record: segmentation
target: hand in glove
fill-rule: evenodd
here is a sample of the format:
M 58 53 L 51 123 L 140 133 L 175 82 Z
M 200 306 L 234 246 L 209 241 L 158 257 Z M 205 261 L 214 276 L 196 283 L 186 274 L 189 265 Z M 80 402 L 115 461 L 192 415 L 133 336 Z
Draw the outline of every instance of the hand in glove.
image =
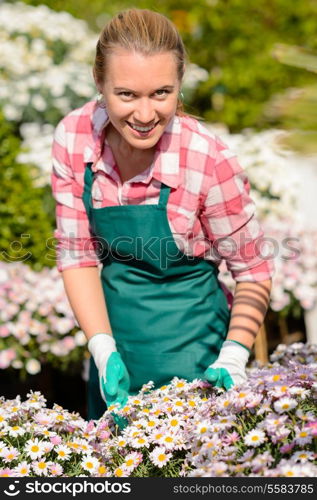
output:
M 247 379 L 245 368 L 251 351 L 245 346 L 236 341 L 228 340 L 223 343 L 223 344 L 218 357 L 216 361 L 205 370 L 204 375 L 206 380 L 216 387 L 221 387 L 227 390 L 234 386 L 245 382 Z
M 130 387 L 130 380 L 128 372 L 119 352 L 117 352 L 115 342 L 112 336 L 108 334 L 101 333 L 95 335 L 89 339 L 88 348 L 93 357 L 98 370 L 99 375 L 100 393 L 107 406 L 117 403 L 119 403 L 120 408 L 124 406 L 129 396 L 128 392 Z

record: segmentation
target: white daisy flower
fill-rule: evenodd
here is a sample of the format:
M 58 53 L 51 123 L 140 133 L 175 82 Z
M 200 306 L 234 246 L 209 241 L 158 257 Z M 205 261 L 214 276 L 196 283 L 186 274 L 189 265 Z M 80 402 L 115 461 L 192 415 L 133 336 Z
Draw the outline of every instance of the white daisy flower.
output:
M 149 443 L 150 444 L 148 440 L 145 436 L 139 436 L 132 439 L 131 443 L 134 448 L 136 448 L 149 447 Z
M 11 462 L 17 458 L 20 454 L 20 453 L 16 448 L 12 447 L 8 448 L 3 448 L 0 455 L 3 459 L 5 463 L 7 463 Z
M 172 456 L 172 454 L 170 453 L 166 453 L 166 452 L 165 448 L 161 447 L 156 447 L 150 454 L 149 456 L 152 463 L 160 468 L 164 466 L 169 461 Z
M 167 421 L 167 424 L 171 429 L 176 430 L 180 428 L 180 426 L 183 426 L 185 422 L 176 416 L 172 416 L 174 417 L 169 417 Z
M 262 444 L 265 440 L 265 434 L 262 430 L 258 429 L 254 429 L 250 431 L 244 436 L 244 442 L 249 446 L 257 447 L 258 446 Z
M 6 429 L 6 431 L 10 436 L 15 437 L 21 436 L 25 434 L 26 430 L 21 427 L 17 425 L 13 425 L 15 426 L 8 426 Z
M 99 466 L 100 466 L 99 460 L 97 458 L 90 456 L 86 456 L 82 458 L 81 464 L 82 468 L 87 471 L 91 473 L 91 474 L 97 471 Z
M 59 476 L 63 474 L 63 468 L 60 464 L 54 463 L 49 467 L 50 472 L 52 476 Z
M 297 401 L 294 399 L 288 397 L 284 397 L 280 399 L 273 404 L 274 410 L 278 412 L 278 413 L 282 413 L 287 411 L 291 411 L 293 409 L 297 406 Z
M 58 458 L 56 459 L 64 461 L 69 459 L 71 454 L 71 450 L 66 446 L 64 445 L 60 445 L 56 447 L 54 451 L 55 451 L 58 456 Z
M 135 469 L 142 461 L 142 454 L 137 452 L 131 452 L 125 457 L 124 466 L 127 470 L 131 471 Z
M 170 450 L 174 449 L 176 442 L 175 436 L 170 433 L 164 433 L 164 435 L 159 439 L 159 443 L 167 449 Z
M 117 443 L 116 443 L 118 447 L 125 447 L 127 444 L 127 440 L 122 438 L 123 437 L 119 437 Z
M 51 464 L 49 463 L 42 459 L 42 460 L 37 461 L 32 463 L 32 467 L 34 472 L 39 475 L 42 476 L 42 475 L 47 476 L 48 472 L 48 466 Z
M 196 429 L 196 433 L 200 436 L 207 433 L 207 432 L 210 427 L 210 425 L 208 421 L 202 421 L 204 422 L 199 422 Z
M 307 462 L 310 460 L 314 460 L 315 456 L 314 452 L 310 451 L 306 451 L 304 450 L 302 451 L 298 451 L 294 453 L 291 457 L 291 460 L 293 460 L 296 462 L 306 463 Z
M 30 465 L 25 461 L 22 462 L 14 468 L 14 470 L 17 476 L 21 477 L 25 476 L 29 476 L 30 470 Z
M 31 439 L 27 441 L 25 445 L 24 450 L 29 457 L 33 460 L 35 460 L 40 457 L 44 455 L 45 451 L 44 452 L 44 447 L 42 442 L 40 442 L 38 438 L 34 438 L 33 440 Z
M 125 477 L 129 476 L 130 472 L 124 465 L 123 463 L 121 466 L 116 468 L 113 473 L 115 477 Z
M 300 477 L 301 475 L 301 470 L 300 465 L 290 463 L 290 464 L 283 465 L 280 467 L 279 468 L 279 476 L 284 477 Z
M 294 386 L 295 387 L 291 387 L 289 391 L 292 395 L 297 395 L 301 397 L 301 399 L 304 399 L 310 395 L 310 391 L 309 390 L 302 387 L 298 387 Z
M 309 429 L 307 428 L 299 429 L 297 428 L 295 436 L 295 443 L 301 445 L 310 444 L 312 441 L 312 436 Z

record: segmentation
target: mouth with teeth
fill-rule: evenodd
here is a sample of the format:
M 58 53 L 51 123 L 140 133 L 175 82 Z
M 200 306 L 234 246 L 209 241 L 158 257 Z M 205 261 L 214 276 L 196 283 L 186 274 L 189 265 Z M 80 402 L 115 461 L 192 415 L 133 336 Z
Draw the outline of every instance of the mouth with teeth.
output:
M 146 127 L 137 125 L 127 121 L 126 123 L 128 124 L 131 129 L 137 132 L 142 135 L 146 135 L 152 131 L 156 126 L 159 122 L 158 120 L 156 123 Z

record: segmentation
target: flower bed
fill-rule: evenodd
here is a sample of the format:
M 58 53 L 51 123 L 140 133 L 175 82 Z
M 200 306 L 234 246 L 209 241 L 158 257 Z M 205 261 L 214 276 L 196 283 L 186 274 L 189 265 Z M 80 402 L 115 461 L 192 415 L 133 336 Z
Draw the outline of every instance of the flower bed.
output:
M 84 356 L 86 338 L 83 332 L 78 328 L 65 293 L 62 280 L 56 268 L 50 269 L 46 268 L 39 272 L 35 272 L 26 265 L 20 262 L 7 264 L 0 261 L 0 369 L 15 368 L 23 377 L 27 374 L 33 375 L 41 371 L 41 364 L 48 363 L 61 370 L 69 370 L 71 363 L 81 363 Z
M 31 392 L 26 401 L 1 399 L 0 418 L 0 476 L 59 476 L 136 477 L 221 476 L 314 477 L 317 473 L 316 457 L 317 433 L 317 345 L 294 344 L 294 346 L 280 346 L 274 353 L 270 364 L 262 368 L 253 365 L 248 370 L 249 374 L 248 383 L 225 392 L 197 379 L 190 383 L 176 378 L 167 386 L 152 391 L 150 381 L 136 397 L 130 397 L 126 406 L 118 411 L 114 408 L 109 408 L 100 420 L 87 422 L 76 413 L 71 413 L 55 404 L 52 409 L 46 408 L 45 399 L 40 393 Z M 119 417 L 126 419 L 126 426 L 122 431 L 115 423 Z

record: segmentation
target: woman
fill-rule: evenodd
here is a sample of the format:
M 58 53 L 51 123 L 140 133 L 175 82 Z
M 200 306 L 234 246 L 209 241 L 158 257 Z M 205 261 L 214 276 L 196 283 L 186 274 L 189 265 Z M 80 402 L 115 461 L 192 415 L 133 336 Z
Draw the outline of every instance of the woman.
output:
M 87 337 L 91 360 L 89 381 L 88 418 L 99 418 L 110 403 L 124 404 L 129 394 L 134 394 L 151 379 L 157 387 L 176 376 L 188 379 L 204 378 L 216 386 L 227 389 L 246 380 L 245 368 L 255 337 L 266 313 L 271 284 L 272 264 L 260 256 L 261 229 L 254 216 L 254 205 L 249 196 L 249 184 L 235 157 L 221 141 L 198 122 L 180 111 L 181 85 L 185 67 L 185 51 L 181 38 L 172 23 L 162 15 L 146 10 L 130 9 L 117 15 L 102 30 L 97 46 L 93 74 L 100 97 L 67 115 L 57 126 L 53 147 L 52 189 L 57 205 L 58 268 L 62 274 L 67 295 L 78 322 Z M 237 284 L 231 316 L 225 293 L 217 278 L 219 262 L 224 258 Z

